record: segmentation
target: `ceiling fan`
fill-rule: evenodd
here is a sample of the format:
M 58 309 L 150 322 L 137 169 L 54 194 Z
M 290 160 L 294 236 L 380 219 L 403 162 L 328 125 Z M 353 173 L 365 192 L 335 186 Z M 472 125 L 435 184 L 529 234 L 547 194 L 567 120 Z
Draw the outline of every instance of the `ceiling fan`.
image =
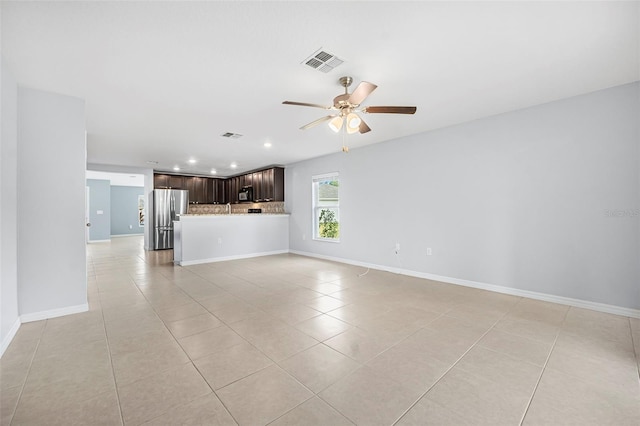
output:
M 315 126 L 325 121 L 329 121 L 329 126 L 333 131 L 338 132 L 341 130 L 344 124 L 347 133 L 352 134 L 358 132 L 362 134 L 371 131 L 370 127 L 362 120 L 358 113 L 383 113 L 406 114 L 414 114 L 417 109 L 415 106 L 377 106 L 361 107 L 361 104 L 378 86 L 363 80 L 350 95 L 347 88 L 353 83 L 352 77 L 344 76 L 339 79 L 340 84 L 344 87 L 345 93 L 334 98 L 332 106 L 327 106 L 310 103 L 288 101 L 284 101 L 283 104 L 290 105 L 305 106 L 319 108 L 336 112 L 334 114 L 323 117 L 300 127 L 301 130 L 305 130 Z

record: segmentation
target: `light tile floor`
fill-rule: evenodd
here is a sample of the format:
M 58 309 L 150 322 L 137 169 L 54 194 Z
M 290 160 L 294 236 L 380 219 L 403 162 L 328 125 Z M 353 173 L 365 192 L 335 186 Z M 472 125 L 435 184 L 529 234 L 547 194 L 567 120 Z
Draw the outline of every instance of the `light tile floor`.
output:
M 1 425 L 168 425 L 183 424 L 224 425 L 488 425 L 640 425 L 640 320 L 376 271 L 366 271 L 356 267 L 291 254 L 175 268 L 168 252 L 144 252 L 141 237 L 128 237 L 88 246 L 89 312 L 22 325 L 1 361 Z

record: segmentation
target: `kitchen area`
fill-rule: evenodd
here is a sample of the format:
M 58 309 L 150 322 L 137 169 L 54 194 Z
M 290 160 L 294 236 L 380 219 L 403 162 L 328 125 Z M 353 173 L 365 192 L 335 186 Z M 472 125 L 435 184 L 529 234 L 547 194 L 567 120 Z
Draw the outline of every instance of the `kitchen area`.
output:
M 284 209 L 284 167 L 270 167 L 227 178 L 217 178 L 154 173 L 154 190 L 150 195 L 148 212 L 152 249 L 157 250 L 174 249 L 174 264 L 186 265 L 236 259 L 288 252 L 289 238 L 289 216 Z

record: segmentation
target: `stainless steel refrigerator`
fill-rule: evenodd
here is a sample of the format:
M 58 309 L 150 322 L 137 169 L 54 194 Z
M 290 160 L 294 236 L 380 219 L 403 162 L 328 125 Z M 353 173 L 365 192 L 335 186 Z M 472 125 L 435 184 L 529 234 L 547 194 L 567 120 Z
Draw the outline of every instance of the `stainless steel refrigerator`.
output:
M 179 220 L 180 215 L 187 213 L 189 203 L 187 190 L 162 189 L 154 189 L 151 195 L 151 199 L 149 204 L 153 209 L 150 216 L 152 229 L 151 235 L 153 239 L 152 246 L 154 250 L 173 249 L 173 220 Z

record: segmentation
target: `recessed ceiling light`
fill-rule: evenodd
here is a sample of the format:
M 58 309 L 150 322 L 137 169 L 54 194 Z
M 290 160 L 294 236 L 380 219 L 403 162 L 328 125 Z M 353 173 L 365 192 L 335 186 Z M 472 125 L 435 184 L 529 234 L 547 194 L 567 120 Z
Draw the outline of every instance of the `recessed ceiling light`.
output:
M 269 148 L 273 145 L 269 142 L 265 142 L 264 145 L 264 147 Z
M 230 167 L 233 169 L 237 168 L 237 164 L 236 163 L 232 163 L 231 162 Z
M 175 171 L 179 171 L 180 169 L 180 167 L 176 166 L 174 166 L 173 169 Z
M 196 162 L 196 160 L 194 159 L 190 159 L 187 161 L 191 164 L 195 164 Z
M 213 174 L 217 174 L 217 171 L 214 169 L 212 169 L 210 173 Z

